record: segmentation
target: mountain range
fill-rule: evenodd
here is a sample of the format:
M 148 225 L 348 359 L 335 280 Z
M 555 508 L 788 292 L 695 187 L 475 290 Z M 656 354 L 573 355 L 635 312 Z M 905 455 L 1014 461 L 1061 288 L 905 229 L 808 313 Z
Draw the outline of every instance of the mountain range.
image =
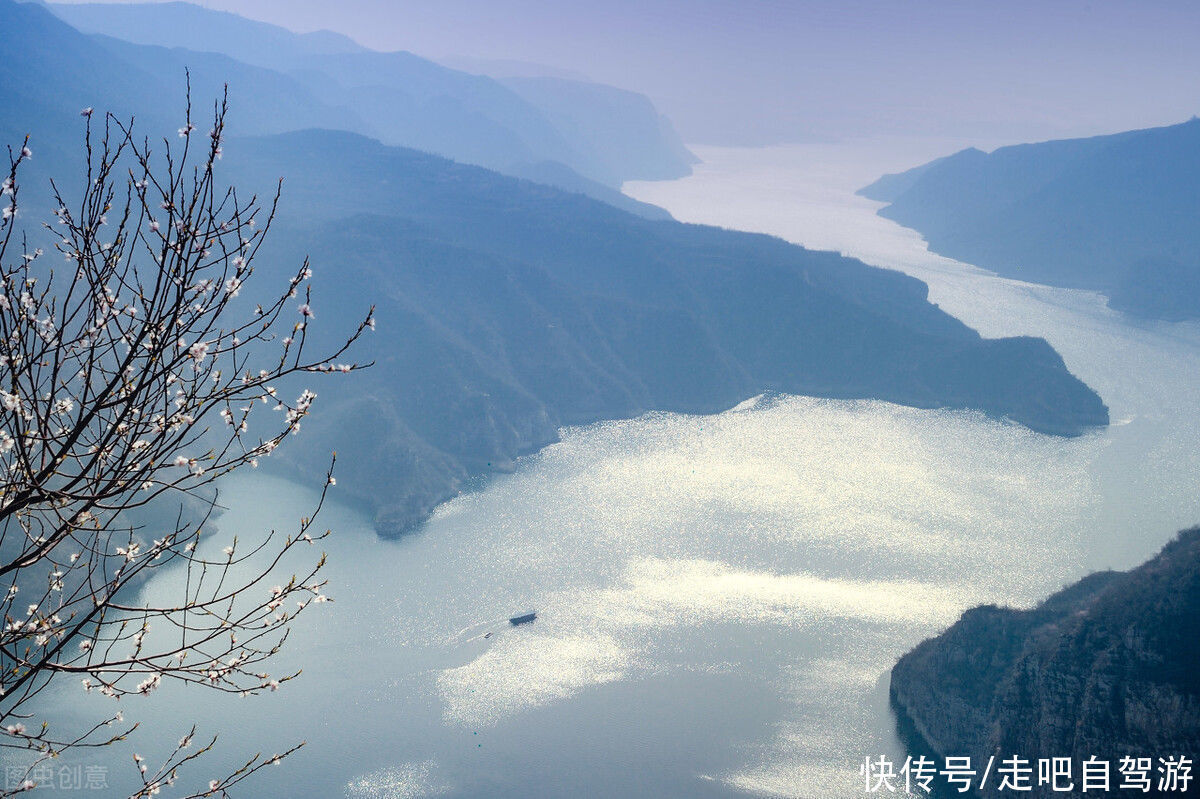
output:
M 297 77 L 216 53 L 146 46 L 78 32 L 37 5 L 0 0 L 0 18 L 17 52 L 0 65 L 0 132 L 11 141 L 31 130 L 35 153 L 22 196 L 33 199 L 49 174 L 69 177 L 78 167 L 84 105 L 138 116 L 138 129 L 152 137 L 173 134 L 182 121 L 184 67 L 192 71 L 193 98 L 205 101 L 230 83 L 232 131 L 218 177 L 248 191 L 267 192 L 285 178 L 278 223 L 258 262 L 263 279 L 292 273 L 300 258 L 312 256 L 318 323 L 312 335 L 337 335 L 336 321 L 377 305 L 378 328 L 356 355 L 377 365 L 349 379 L 318 381 L 319 407 L 298 442 L 280 452 L 297 473 L 310 476 L 333 448 L 339 453 L 339 488 L 372 508 L 380 533 L 393 536 L 417 525 L 436 505 L 484 476 L 511 468 L 516 457 L 552 442 L 563 425 L 637 416 L 651 410 L 703 413 L 719 411 L 760 393 L 781 392 L 843 398 L 878 398 L 920 407 L 974 409 L 1051 434 L 1075 435 L 1108 421 L 1107 408 L 1043 339 L 986 339 L 929 302 L 925 283 L 831 253 L 810 251 L 775 238 L 649 218 L 577 193 L 364 137 L 349 121 L 355 116 L 322 100 Z M 571 90 L 560 100 L 581 115 L 605 89 Z M 283 38 L 288 47 L 350 48 L 343 40 Z M 530 93 L 557 94 L 558 83 L 525 86 Z M 366 58 L 397 66 L 408 61 L 367 53 Z M 393 89 L 407 90 L 397 72 Z
M 390 144 L 408 146 L 515 175 L 542 180 L 661 217 L 666 213 L 640 204 L 615 191 L 626 180 L 675 178 L 688 174 L 696 159 L 684 146 L 668 120 L 642 95 L 581 80 L 550 79 L 502 81 L 453 69 L 406 52 L 377 52 L 332 32 L 296 34 L 283 28 L 182 2 L 118 4 L 53 4 L 46 8 L 108 49 L 110 57 L 176 82 L 186 60 L 199 87 L 226 82 L 237 85 L 243 98 L 253 91 L 255 102 L 245 102 L 258 124 L 276 132 L 296 128 L 294 116 L 307 113 L 309 126 L 352 130 Z M 259 94 L 277 96 L 278 102 L 259 106 Z M 280 116 L 277 106 L 289 108 Z
M 1035 282 L 1106 293 L 1113 308 L 1143 317 L 1180 321 L 1200 317 L 1200 118 L 1182 124 L 1097 137 L 1004 147 L 989 153 L 971 148 L 900 174 L 885 176 L 859 192 L 866 197 L 888 203 L 879 214 L 919 231 L 936 252 L 1009 276 Z
M 286 173 L 276 256 L 289 265 L 306 253 L 333 273 L 316 285 L 336 309 L 378 304 L 380 328 L 364 350 L 379 363 L 308 427 L 309 434 L 354 457 L 342 462 L 348 486 L 362 486 L 385 532 L 402 531 L 476 475 L 511 468 L 514 457 L 553 441 L 562 425 L 636 416 L 649 410 L 714 413 L 760 393 L 773 391 L 835 397 L 875 397 L 922 407 L 976 408 L 1047 432 L 1072 435 L 1108 421 L 1102 400 L 1066 370 L 1059 355 L 1041 338 L 986 339 L 929 303 L 923 282 L 831 253 L 813 252 L 767 236 L 641 218 L 584 197 L 339 132 L 308 131 L 230 143 L 226 160 L 244 185 L 263 185 Z M 357 432 L 347 431 L 343 418 L 362 420 Z

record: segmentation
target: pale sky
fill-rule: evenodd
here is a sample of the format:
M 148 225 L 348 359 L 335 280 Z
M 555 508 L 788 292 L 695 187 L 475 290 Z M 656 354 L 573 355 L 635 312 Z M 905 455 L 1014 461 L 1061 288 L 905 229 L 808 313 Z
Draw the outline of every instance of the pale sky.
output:
M 1200 3 L 1178 0 L 617 0 L 579 2 L 575 0 L 337 0 L 203 0 L 200 4 L 279 24 L 297 31 L 331 28 L 377 49 L 404 49 L 435 58 L 449 55 L 532 61 L 579 72 L 604 82 L 645 92 L 673 119 L 686 140 L 698 143 L 761 143 L 792 139 L 867 134 L 937 135 L 1019 140 L 1097 133 L 1183 121 L 1200 111 Z

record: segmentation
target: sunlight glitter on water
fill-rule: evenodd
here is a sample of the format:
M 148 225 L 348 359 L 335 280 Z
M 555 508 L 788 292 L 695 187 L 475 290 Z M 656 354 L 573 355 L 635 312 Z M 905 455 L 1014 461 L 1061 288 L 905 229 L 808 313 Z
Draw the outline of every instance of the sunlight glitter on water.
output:
M 1027 606 L 1094 567 L 1139 562 L 1184 524 L 1200 519 L 1200 391 L 1200 327 L 1126 325 L 1093 296 L 1009 282 L 926 253 L 919 237 L 873 215 L 876 205 L 851 194 L 882 171 L 912 165 L 844 147 L 700 152 L 706 162 L 687 180 L 636 188 L 639 198 L 663 203 L 680 218 L 763 230 L 910 271 L 930 281 L 933 299 L 988 335 L 1047 335 L 1074 371 L 1098 389 L 1123 424 L 1068 441 L 967 412 L 917 410 L 873 401 L 759 398 L 712 417 L 659 414 L 562 431 L 562 441 L 520 461 L 515 472 L 441 506 L 421 532 L 396 543 L 375 540 L 366 516 L 354 508 L 329 507 L 331 603 L 296 627 L 288 658 L 306 668 L 302 678 L 251 704 L 219 699 L 198 706 L 190 694 L 164 687 L 161 706 L 133 704 L 127 711 L 169 726 L 184 706 L 203 728 L 225 729 L 229 749 L 291 743 L 298 729 L 312 744 L 274 783 L 281 795 L 386 799 L 431 794 L 525 797 L 534 778 L 546 795 L 845 795 L 857 787 L 856 765 L 864 755 L 901 754 L 887 706 L 886 675 L 897 656 L 980 601 Z M 282 480 L 257 475 L 226 488 L 224 532 L 251 540 L 312 495 Z M 512 628 L 506 619 L 530 608 L 539 612 L 535 624 Z
M 747 768 L 724 776 L 731 786 L 761 790 L 793 780 L 796 769 L 854 777 L 845 753 L 896 746 L 868 698 L 897 655 L 974 604 L 986 601 L 1029 604 L 1079 570 L 1078 520 L 1092 498 L 1088 469 L 1100 446 L 1096 437 L 1064 442 L 968 413 L 919 411 L 880 403 L 783 398 L 710 417 L 662 415 L 565 431 L 563 442 L 526 461 L 516 475 L 499 480 L 482 494 L 447 504 L 430 525 L 429 536 L 462 535 L 463 528 L 487 523 L 499 538 L 487 554 L 512 581 L 529 586 L 542 618 L 529 632 L 506 634 L 475 660 L 442 673 L 438 682 L 448 721 L 470 725 L 493 724 L 526 708 L 562 700 L 593 685 L 719 661 L 777 687 L 789 712 L 749 755 Z

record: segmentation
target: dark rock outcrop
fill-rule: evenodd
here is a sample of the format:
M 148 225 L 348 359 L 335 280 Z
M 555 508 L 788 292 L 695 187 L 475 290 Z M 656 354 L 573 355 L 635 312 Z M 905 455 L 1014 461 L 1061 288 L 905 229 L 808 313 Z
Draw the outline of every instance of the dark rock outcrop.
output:
M 1095 573 L 1056 594 L 1031 611 L 985 606 L 969 610 L 946 632 L 917 646 L 896 664 L 891 677 L 892 704 L 915 729 L 926 746 L 941 756 L 969 755 L 977 764 L 1014 755 L 1026 758 L 1072 757 L 1079 791 L 1078 763 L 1092 755 L 1111 762 L 1114 785 L 1119 781 L 1118 764 L 1122 757 L 1163 757 L 1200 755 L 1200 527 L 1183 532 L 1155 557 L 1132 571 Z M 1035 785 L 1034 795 L 1051 795 L 1051 791 Z M 983 793 L 996 794 L 997 779 Z

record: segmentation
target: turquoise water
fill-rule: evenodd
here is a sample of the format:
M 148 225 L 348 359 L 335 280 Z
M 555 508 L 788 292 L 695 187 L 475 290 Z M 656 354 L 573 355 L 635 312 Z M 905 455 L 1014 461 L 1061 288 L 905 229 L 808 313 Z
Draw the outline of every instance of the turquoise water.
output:
M 920 145 L 903 154 L 862 143 L 853 146 L 699 151 L 706 163 L 686 180 L 626 187 L 632 195 L 667 206 L 678 218 L 761 230 L 910 272 L 930 282 L 932 299 L 988 335 L 1044 334 L 1113 408 L 1114 427 L 1072 441 L 1043 436 L 969 412 L 921 411 L 878 402 L 759 397 L 714 417 L 663 414 L 563 431 L 563 439 L 479 491 L 444 504 L 421 532 L 400 542 L 380 542 L 358 509 L 334 505 L 323 518 L 336 532 L 328 542 L 332 602 L 301 618 L 284 659 L 306 672 L 275 694 L 238 700 L 169 686 L 151 701 L 126 702 L 125 714 L 160 732 L 101 756 L 118 782 L 133 750 L 150 756 L 193 722 L 225 733 L 207 768 L 306 738 L 310 746 L 258 781 L 250 795 L 290 797 L 541 796 L 843 796 L 858 793 L 857 765 L 865 755 L 901 755 L 886 701 L 886 671 L 901 653 L 981 601 L 1027 605 L 1090 569 L 1140 562 L 1180 527 L 1200 519 L 1195 487 L 1200 476 L 1200 331 L 1194 326 L 1130 326 L 1093 295 L 1023 285 L 927 254 L 917 236 L 873 215 L 876 205 L 851 193 L 880 172 L 917 163 Z M 250 538 L 301 513 L 313 500 L 305 489 L 258 474 L 224 488 L 222 534 Z M 537 622 L 514 629 L 506 618 L 534 608 Z M 166 575 L 146 590 L 169 594 L 173 579 Z

